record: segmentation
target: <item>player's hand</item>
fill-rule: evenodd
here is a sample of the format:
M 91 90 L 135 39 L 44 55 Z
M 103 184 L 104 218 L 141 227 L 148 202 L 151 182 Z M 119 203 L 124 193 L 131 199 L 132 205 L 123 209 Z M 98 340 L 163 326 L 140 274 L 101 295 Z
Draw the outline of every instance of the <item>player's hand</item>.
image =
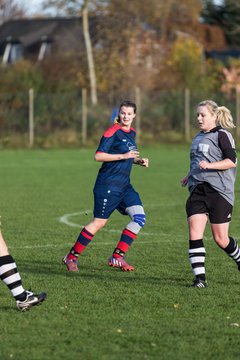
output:
M 130 151 L 124 154 L 124 159 L 131 159 L 129 158 L 137 159 L 135 158 L 139 157 L 139 152 L 136 150 L 130 150 Z
M 181 184 L 184 188 L 188 183 L 189 175 L 188 177 L 188 175 L 181 180 Z
M 206 161 L 203 160 L 199 162 L 199 168 L 203 170 L 210 168 L 209 167 L 209 163 Z
M 139 159 L 139 160 L 138 164 L 144 167 L 149 167 L 149 159 L 147 158 L 143 158 Z

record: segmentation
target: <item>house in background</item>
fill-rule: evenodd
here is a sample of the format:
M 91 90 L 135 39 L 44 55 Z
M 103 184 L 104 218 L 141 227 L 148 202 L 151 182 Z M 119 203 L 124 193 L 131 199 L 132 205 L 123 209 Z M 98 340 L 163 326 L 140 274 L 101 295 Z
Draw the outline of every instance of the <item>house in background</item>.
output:
M 9 20 L 0 26 L 0 61 L 4 64 L 10 64 L 24 58 L 33 61 L 42 61 L 48 56 L 57 56 L 70 55 L 81 56 L 85 51 L 85 45 L 82 28 L 82 18 L 64 18 L 38 18 Z M 141 65 L 147 70 L 151 71 L 154 67 L 154 59 L 158 61 L 161 54 L 164 58 L 165 51 L 160 43 L 156 32 L 151 29 L 145 28 L 141 28 L 133 37 L 129 39 L 129 53 L 130 61 L 134 66 Z M 202 45 L 205 58 L 213 58 L 225 62 L 231 57 L 236 58 L 240 58 L 240 49 L 228 49 L 222 30 L 219 27 L 206 24 L 200 24 L 198 42 L 200 41 Z M 97 40 L 98 24 L 96 18 L 89 18 L 89 27 L 91 39 Z M 101 46 L 101 42 L 99 38 L 100 43 L 94 45 Z
M 72 55 L 81 56 L 86 50 L 82 27 L 82 18 L 64 18 L 37 18 L 10 20 L 4 23 L 0 27 L 0 61 L 4 64 L 11 64 L 21 59 L 28 59 L 32 61 L 41 61 L 48 56 L 55 56 Z M 130 62 L 136 65 L 143 65 L 148 69 L 152 67 L 152 53 L 160 46 L 153 30 L 144 28 L 129 40 L 130 47 L 129 52 L 131 53 Z M 101 48 L 101 39 L 98 38 L 98 30 L 100 25 L 96 18 L 89 18 L 89 29 L 92 42 L 96 49 Z M 132 53 L 131 46 L 134 50 Z
M 13 63 L 22 58 L 29 59 L 36 61 L 41 61 L 50 54 L 58 55 L 59 54 L 81 53 L 84 49 L 84 41 L 82 29 L 82 22 L 81 18 L 48 18 L 38 19 L 28 19 L 10 20 L 0 26 L 0 56 L 2 63 L 7 64 Z M 90 34 L 95 28 L 94 19 L 89 20 L 90 28 Z
M 239 59 L 240 57 L 240 49 L 238 48 L 233 49 L 228 46 L 222 29 L 216 25 L 202 24 L 203 36 L 202 35 L 205 58 L 207 59 L 209 58 L 220 61 L 224 63 L 227 63 L 230 58 L 234 58 Z

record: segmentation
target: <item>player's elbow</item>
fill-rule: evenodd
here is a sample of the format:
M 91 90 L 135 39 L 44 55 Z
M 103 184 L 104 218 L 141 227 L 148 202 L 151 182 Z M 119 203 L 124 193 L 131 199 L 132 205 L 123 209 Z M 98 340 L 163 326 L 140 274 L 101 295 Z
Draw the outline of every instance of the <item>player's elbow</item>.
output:
M 99 161 L 98 155 L 96 154 L 95 153 L 94 159 L 95 161 Z
M 230 164 L 231 168 L 236 168 L 237 166 L 237 161 L 233 162 L 234 161 L 230 160 Z
M 102 161 L 101 157 L 101 153 L 95 153 L 94 160 L 98 162 Z

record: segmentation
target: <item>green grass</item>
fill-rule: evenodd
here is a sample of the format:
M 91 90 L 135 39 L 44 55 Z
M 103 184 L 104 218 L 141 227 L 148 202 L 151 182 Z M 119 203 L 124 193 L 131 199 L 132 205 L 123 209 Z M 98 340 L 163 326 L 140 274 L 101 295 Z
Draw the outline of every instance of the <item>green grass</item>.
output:
M 0 185 L 1 212 L 3 232 L 23 278 L 24 286 L 35 291 L 47 291 L 48 299 L 43 305 L 25 313 L 18 312 L 10 293 L 4 284 L 0 282 L 0 359 L 33 360 L 77 359 L 90 360 L 125 360 L 148 359 L 173 360 L 216 359 L 239 359 L 240 314 L 239 309 L 239 289 L 240 275 L 235 265 L 212 241 L 210 230 L 206 230 L 205 243 L 207 254 L 206 262 L 208 289 L 196 290 L 189 287 L 193 277 L 188 260 L 188 236 L 185 209 L 187 190 L 180 186 L 180 179 L 187 174 L 189 161 L 188 148 L 182 147 L 159 147 L 142 149 L 142 155 L 150 157 L 150 169 L 134 167 L 132 175 L 132 183 L 142 198 L 147 216 L 147 224 L 128 253 L 128 261 L 136 266 L 136 272 L 126 273 L 108 267 L 106 263 L 119 238 L 120 232 L 128 221 L 127 217 L 114 213 L 105 228 L 97 235 L 81 257 L 81 266 L 79 274 L 68 274 L 60 261 L 75 241 L 81 226 L 87 224 L 93 214 L 85 211 L 93 208 L 92 190 L 99 165 L 93 161 L 94 150 L 14 151 L 0 151 L 1 172 Z M 230 232 L 238 238 L 240 231 L 240 223 L 238 217 L 240 206 L 239 186 L 237 182 L 236 203 Z M 76 213 L 67 219 L 76 227 L 59 222 L 61 215 Z

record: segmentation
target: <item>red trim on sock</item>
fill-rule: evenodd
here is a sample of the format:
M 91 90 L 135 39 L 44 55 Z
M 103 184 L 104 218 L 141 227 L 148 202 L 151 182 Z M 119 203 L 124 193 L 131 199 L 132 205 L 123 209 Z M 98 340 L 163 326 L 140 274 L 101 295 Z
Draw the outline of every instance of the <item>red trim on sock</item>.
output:
M 137 235 L 129 230 L 128 229 L 124 229 L 122 233 L 123 234 L 128 236 L 133 239 L 135 239 Z
M 126 242 L 120 241 L 119 242 L 117 245 L 117 248 L 124 252 L 125 253 L 126 253 L 129 247 L 129 246 Z
M 74 248 L 75 251 L 80 254 L 81 253 L 83 252 L 86 247 L 87 246 L 85 246 L 82 244 L 78 242 L 76 242 L 73 248 Z
M 84 229 L 83 229 L 81 233 L 83 236 L 90 240 L 92 240 L 93 236 L 94 235 L 90 235 L 85 232 Z

